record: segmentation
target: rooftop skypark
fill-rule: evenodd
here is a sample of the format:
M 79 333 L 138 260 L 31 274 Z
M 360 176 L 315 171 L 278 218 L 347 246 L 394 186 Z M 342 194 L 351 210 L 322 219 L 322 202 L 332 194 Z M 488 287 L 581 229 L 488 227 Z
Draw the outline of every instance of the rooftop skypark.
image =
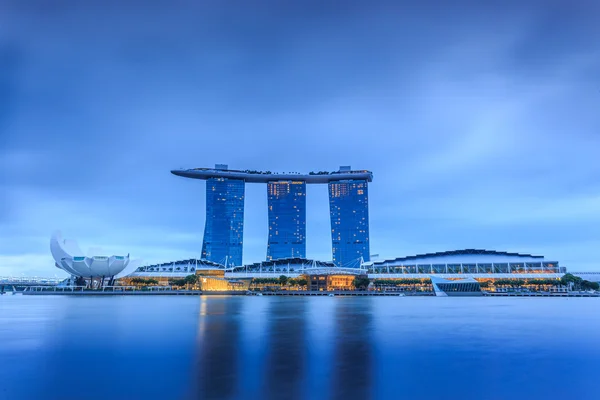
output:
M 225 178 L 242 180 L 248 183 L 267 183 L 271 181 L 288 180 L 294 180 L 303 181 L 309 184 L 324 184 L 332 181 L 351 180 L 365 180 L 372 183 L 373 176 L 372 172 L 365 170 L 353 170 L 349 167 L 342 167 L 337 171 L 320 171 L 316 172 L 312 171 L 306 174 L 295 172 L 286 172 L 280 173 L 269 171 L 247 170 L 238 170 L 228 169 L 226 165 L 218 165 L 213 168 L 202 168 L 182 169 L 172 170 L 171 173 L 182 177 L 206 180 L 212 178 Z
M 230 170 L 226 164 L 218 164 L 213 168 L 180 169 L 171 171 L 174 175 L 206 181 L 206 221 L 202 252 L 202 258 L 230 267 L 242 265 L 243 243 L 243 225 L 245 190 L 245 183 L 266 183 L 267 189 L 269 234 L 268 238 L 266 260 L 270 261 L 285 258 L 306 258 L 306 184 L 328 184 L 332 240 L 332 259 L 334 264 L 339 267 L 359 268 L 362 262 L 369 261 L 368 182 L 372 182 L 373 174 L 367 170 L 352 170 L 350 166 L 341 166 L 338 171 L 329 172 L 323 171 L 302 174 L 293 172 L 283 173 L 273 173 L 269 171 L 245 170 Z

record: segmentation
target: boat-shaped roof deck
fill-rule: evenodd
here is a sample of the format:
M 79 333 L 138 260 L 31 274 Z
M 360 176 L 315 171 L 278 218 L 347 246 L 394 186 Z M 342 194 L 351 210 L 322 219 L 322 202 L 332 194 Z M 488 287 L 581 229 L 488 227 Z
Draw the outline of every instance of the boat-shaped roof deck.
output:
M 199 168 L 193 169 L 179 169 L 170 171 L 175 175 L 189 178 L 206 180 L 212 178 L 225 178 L 242 180 L 249 183 L 264 183 L 282 181 L 300 181 L 309 184 L 322 184 L 334 181 L 355 180 L 364 180 L 371 183 L 373 176 L 372 172 L 365 170 L 352 171 L 318 172 L 312 172 L 307 174 L 295 173 L 273 173 L 270 171 L 255 171 L 249 170 L 243 171 L 239 170 Z

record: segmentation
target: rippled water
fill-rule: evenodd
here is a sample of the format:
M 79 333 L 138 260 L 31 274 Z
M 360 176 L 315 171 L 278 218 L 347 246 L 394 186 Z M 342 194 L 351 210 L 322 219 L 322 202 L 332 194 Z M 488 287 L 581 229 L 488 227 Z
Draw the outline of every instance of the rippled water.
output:
M 598 313 L 599 298 L 442 298 L 244 297 L 38 297 L 4 295 L 0 299 L 0 399 L 336 399 L 519 399 L 596 398 L 600 363 L 600 317 Z

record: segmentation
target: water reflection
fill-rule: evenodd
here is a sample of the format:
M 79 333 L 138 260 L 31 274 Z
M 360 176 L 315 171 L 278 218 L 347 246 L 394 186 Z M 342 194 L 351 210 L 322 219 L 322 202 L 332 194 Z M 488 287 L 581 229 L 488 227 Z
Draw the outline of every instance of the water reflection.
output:
M 440 387 L 445 398 L 480 399 L 592 398 L 600 352 L 596 343 L 600 330 L 599 299 L 439 298 L 365 298 L 317 297 L 299 298 L 247 297 L 103 297 L 77 298 L 22 296 L 2 296 L 0 306 L 0 398 L 15 399 L 207 399 L 351 399 L 440 398 Z M 456 383 L 467 378 L 468 387 Z
M 264 397 L 270 399 L 299 399 L 304 398 L 306 365 L 307 350 L 306 335 L 306 312 L 307 302 L 300 298 L 275 298 L 271 303 L 268 326 L 266 363 L 264 371 L 265 390 Z
M 331 381 L 332 399 L 370 399 L 372 395 L 373 353 L 371 335 L 373 322 L 371 308 L 371 299 L 348 299 L 342 298 L 338 300 L 335 312 L 335 327 L 336 335 L 335 342 L 333 374 Z
M 197 399 L 263 398 L 268 399 L 323 399 L 328 398 L 351 399 L 356 398 L 367 399 L 372 397 L 373 376 L 372 333 L 373 328 L 372 303 L 368 299 L 322 298 L 271 298 L 267 299 L 203 298 L 200 305 L 198 336 L 197 365 L 191 398 Z
M 210 298 L 202 297 L 200 307 L 197 359 L 197 379 L 192 383 L 193 391 L 190 397 L 200 399 L 222 399 L 235 398 L 239 387 L 237 383 L 239 355 L 241 349 L 240 342 L 240 313 L 242 306 L 241 298 L 216 297 Z

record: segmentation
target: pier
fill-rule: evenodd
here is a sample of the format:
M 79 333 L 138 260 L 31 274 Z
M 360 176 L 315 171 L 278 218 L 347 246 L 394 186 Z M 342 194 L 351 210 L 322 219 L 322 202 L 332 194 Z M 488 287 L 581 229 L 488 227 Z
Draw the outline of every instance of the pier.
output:
M 161 287 L 142 289 L 135 286 L 107 286 L 100 289 L 89 289 L 82 286 L 56 287 L 38 286 L 32 286 L 27 288 L 21 293 L 24 295 L 59 295 L 82 296 L 103 296 L 126 295 L 200 295 L 202 292 L 198 290 L 174 290 L 170 287 Z

